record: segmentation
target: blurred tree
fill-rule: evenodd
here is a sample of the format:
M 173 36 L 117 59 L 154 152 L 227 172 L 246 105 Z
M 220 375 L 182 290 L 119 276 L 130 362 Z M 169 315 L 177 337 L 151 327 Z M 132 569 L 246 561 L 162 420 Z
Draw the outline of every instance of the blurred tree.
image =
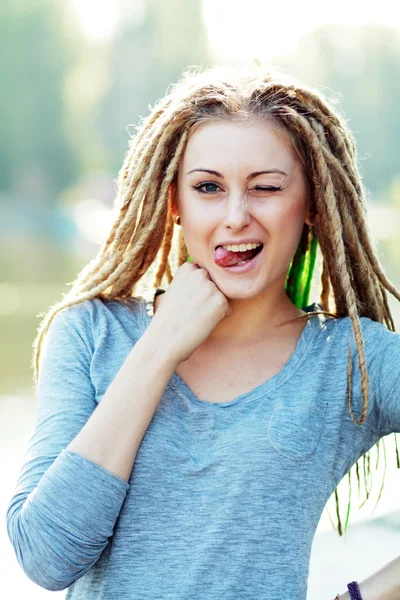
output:
M 63 3 L 46 0 L 19 0 L 15 3 L 0 3 L 0 75 L 2 86 L 0 121 L 0 189 L 14 192 L 22 196 L 29 194 L 29 200 L 42 201 L 46 199 L 52 201 L 56 193 L 75 178 L 79 167 L 65 129 L 63 87 L 64 77 L 73 59 L 71 46 L 64 30 L 64 12 Z
M 400 123 L 397 104 L 400 93 L 400 33 L 397 29 L 381 25 L 328 25 L 317 29 L 303 38 L 295 55 L 291 58 L 279 57 L 275 62 L 311 85 L 316 86 L 335 101 L 339 100 L 338 93 L 344 101 L 338 106 L 356 137 L 359 155 L 359 164 L 365 185 L 370 191 L 372 196 L 371 200 L 379 200 L 394 177 L 399 173 Z
M 125 128 L 130 124 L 137 125 L 141 116 L 145 116 L 149 113 L 148 105 L 164 95 L 169 85 L 176 81 L 183 69 L 190 65 L 204 64 L 209 57 L 205 27 L 202 20 L 200 0 L 143 0 L 143 9 L 139 14 L 136 10 L 129 19 L 129 13 L 124 9 L 125 22 L 112 50 L 110 62 L 110 88 L 104 99 L 100 119 L 100 125 L 106 144 L 111 148 L 110 165 L 115 175 L 122 165 L 124 155 L 128 147 L 128 134 Z

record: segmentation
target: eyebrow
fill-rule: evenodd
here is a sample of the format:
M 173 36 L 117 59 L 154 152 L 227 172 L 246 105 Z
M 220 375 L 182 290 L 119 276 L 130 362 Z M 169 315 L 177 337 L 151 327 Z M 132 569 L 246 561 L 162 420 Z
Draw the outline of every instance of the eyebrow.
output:
M 287 173 L 284 172 L 278 169 L 268 169 L 270 170 L 259 171 L 251 173 L 247 178 L 247 180 L 251 179 L 260 175 L 265 174 L 276 173 L 281 174 L 287 176 Z M 224 178 L 222 174 L 214 170 L 200 168 L 194 169 L 185 174 L 188 175 L 194 172 L 203 172 L 211 174 L 222 179 Z

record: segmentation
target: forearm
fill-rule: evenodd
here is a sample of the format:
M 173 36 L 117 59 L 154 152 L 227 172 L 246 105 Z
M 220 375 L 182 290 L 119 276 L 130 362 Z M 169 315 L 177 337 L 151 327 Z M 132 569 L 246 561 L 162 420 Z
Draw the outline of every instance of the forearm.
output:
M 363 581 L 358 583 L 361 594 L 363 600 L 399 600 L 400 596 L 400 558 L 399 556 L 381 569 Z M 350 600 L 349 592 L 340 595 L 340 600 Z
M 143 437 L 151 421 L 167 385 L 177 365 L 165 346 L 160 341 L 156 328 L 151 325 L 133 348 L 95 410 L 82 429 L 69 445 L 67 449 L 80 454 L 128 482 L 137 452 Z

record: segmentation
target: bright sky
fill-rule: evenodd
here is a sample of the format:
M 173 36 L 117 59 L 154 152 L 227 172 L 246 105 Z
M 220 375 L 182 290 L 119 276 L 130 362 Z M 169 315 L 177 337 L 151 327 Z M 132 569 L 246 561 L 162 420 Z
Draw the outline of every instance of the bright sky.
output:
M 325 24 L 353 24 L 380 23 L 392 25 L 400 29 L 400 12 L 396 3 L 391 0 L 379 0 L 379 2 L 366 2 L 362 0 L 337 0 L 333 3 L 310 0 L 306 3 L 293 0 L 271 3 L 261 0 L 203 0 L 203 13 L 212 50 L 221 58 L 238 58 L 247 59 L 257 57 L 263 59 L 271 59 L 275 54 L 293 53 L 300 39 L 318 26 Z M 112 33 L 118 21 L 118 11 L 139 15 L 143 9 L 143 0 L 79 0 L 72 0 L 85 33 L 91 39 L 107 37 Z

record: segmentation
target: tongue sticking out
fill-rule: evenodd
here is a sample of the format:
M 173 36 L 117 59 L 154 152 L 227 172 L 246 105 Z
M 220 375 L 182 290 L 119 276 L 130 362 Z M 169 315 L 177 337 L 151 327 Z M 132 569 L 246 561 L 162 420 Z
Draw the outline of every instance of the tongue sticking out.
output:
M 241 252 L 235 252 L 229 251 L 221 246 L 215 249 L 214 254 L 214 261 L 218 266 L 225 267 L 234 266 L 240 263 L 240 262 L 250 260 L 256 256 L 261 250 L 262 246 L 257 247 L 256 249 L 248 250 Z

